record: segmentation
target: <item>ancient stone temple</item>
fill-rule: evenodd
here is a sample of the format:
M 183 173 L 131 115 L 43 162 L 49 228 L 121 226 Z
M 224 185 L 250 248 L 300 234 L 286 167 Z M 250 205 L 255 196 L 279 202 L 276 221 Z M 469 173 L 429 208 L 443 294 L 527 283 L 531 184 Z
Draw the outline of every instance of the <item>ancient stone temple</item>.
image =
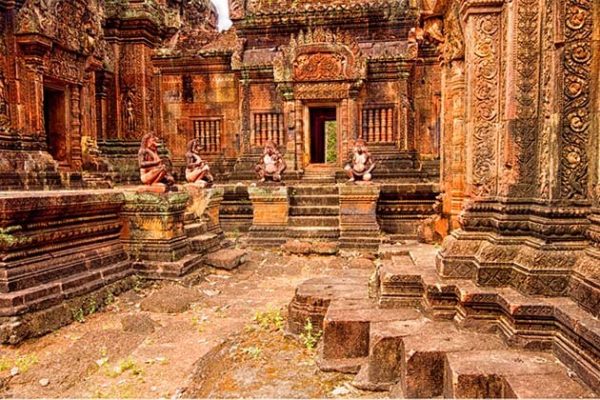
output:
M 297 286 L 294 298 L 285 297 L 287 333 L 319 342 L 316 357 L 320 370 L 355 374 L 351 386 L 363 391 L 387 391 L 391 397 L 597 397 L 600 389 L 600 0 L 227 0 L 232 27 L 219 33 L 217 8 L 210 0 L 0 0 L 0 343 L 15 345 L 60 329 L 107 305 L 142 282 L 169 283 L 217 298 L 220 291 L 201 289 L 214 269 L 226 269 L 233 288 L 237 269 L 259 275 L 291 274 L 285 284 Z M 200 355 L 179 370 L 197 378 L 179 395 L 227 397 L 229 392 L 204 392 Z M 253 303 L 265 302 L 264 295 L 284 289 L 266 278 Z M 340 266 L 305 270 L 295 264 L 316 261 Z M 58 396 L 85 397 L 81 391 L 56 391 Z M 39 397 L 39 393 L 14 390 L 14 397 Z M 0 350 L 0 394 L 4 395 L 3 360 Z M 229 296 L 251 296 L 245 287 Z M 179 341 L 164 348 L 192 346 Z M 269 392 L 274 398 L 291 393 Z

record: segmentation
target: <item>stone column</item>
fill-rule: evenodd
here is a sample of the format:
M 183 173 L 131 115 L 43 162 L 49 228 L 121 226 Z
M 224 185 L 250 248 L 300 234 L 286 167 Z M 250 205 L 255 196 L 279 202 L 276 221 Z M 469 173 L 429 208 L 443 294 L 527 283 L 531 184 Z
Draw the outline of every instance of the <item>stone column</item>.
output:
M 592 11 L 574 0 L 566 2 L 519 0 L 511 2 L 489 2 L 463 1 L 461 12 L 465 25 L 466 49 L 466 133 L 466 191 L 468 198 L 460 217 L 461 228 L 447 238 L 438 263 L 438 271 L 442 276 L 452 278 L 469 278 L 484 286 L 510 286 L 527 295 L 567 296 L 570 277 L 585 247 L 585 233 L 590 223 L 587 217 L 590 209 L 588 196 L 589 178 L 590 104 Z M 557 38 L 565 40 L 563 48 L 557 47 Z
M 380 229 L 377 219 L 376 210 L 380 192 L 380 186 L 373 184 L 339 184 L 340 202 L 340 248 L 362 250 L 370 252 L 377 252 L 380 242 Z
M 140 193 L 126 191 L 125 196 L 126 203 L 121 214 L 123 221 L 122 241 L 134 262 L 134 268 L 140 275 L 154 279 L 175 279 L 179 278 L 201 265 L 201 255 L 193 253 L 190 243 L 184 229 L 184 214 L 190 198 L 187 193 L 169 193 L 159 194 L 146 192 Z
M 295 102 L 293 96 L 293 91 L 289 88 L 284 88 L 282 95 L 284 99 L 283 108 L 285 125 L 286 139 L 286 147 L 285 160 L 289 170 L 297 171 L 301 167 L 297 164 L 296 155 L 296 117 Z
M 71 127 L 70 132 L 71 149 L 70 153 L 71 161 L 70 163 L 73 169 L 77 170 L 81 169 L 82 163 L 81 132 L 82 125 L 81 121 L 82 117 L 81 108 L 81 86 L 77 85 L 70 85 L 70 123 Z
M 442 161 L 441 178 L 444 191 L 444 215 L 449 216 L 451 230 L 460 228 L 458 218 L 463 206 L 465 186 L 465 124 L 464 117 L 465 113 L 463 100 L 465 93 L 464 70 L 464 62 L 460 60 L 453 60 L 443 67 L 442 83 L 443 87 L 442 114 L 444 118 L 442 122 Z
M 301 100 L 295 100 L 295 140 L 296 144 L 295 151 L 295 164 L 297 170 L 304 170 L 304 133 L 303 104 Z
M 249 79 L 246 72 L 242 73 L 244 75 L 240 81 L 241 91 L 240 99 L 241 99 L 240 113 L 241 117 L 241 133 L 242 137 L 241 142 L 241 153 L 246 153 L 250 151 L 253 145 L 250 136 L 251 132 L 250 97 L 250 84 Z
M 275 247 L 283 244 L 286 240 L 286 234 L 289 212 L 289 197 L 287 188 L 283 186 L 258 186 L 258 187 L 248 187 L 249 196 L 253 207 L 253 221 L 250 230 L 250 244 L 263 247 Z

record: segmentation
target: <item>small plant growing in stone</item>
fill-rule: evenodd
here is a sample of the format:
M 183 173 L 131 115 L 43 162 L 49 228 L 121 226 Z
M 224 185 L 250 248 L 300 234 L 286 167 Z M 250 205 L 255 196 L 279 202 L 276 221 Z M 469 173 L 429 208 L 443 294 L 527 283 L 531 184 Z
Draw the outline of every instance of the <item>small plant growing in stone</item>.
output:
M 85 313 L 82 307 L 77 309 L 73 309 L 72 311 L 72 315 L 74 320 L 80 323 L 84 323 L 85 321 Z
M 108 306 L 114 303 L 115 301 L 115 297 L 112 291 L 108 291 L 107 295 L 104 301 L 105 306 Z
M 90 315 L 94 313 L 98 310 L 97 304 L 95 299 L 89 299 L 87 303 L 87 314 Z
M 307 349 L 311 351 L 315 348 L 322 335 L 322 332 L 315 332 L 314 327 L 310 318 L 307 318 L 306 322 L 304 326 L 304 332 L 300 334 L 300 338 L 302 342 Z
M 260 348 L 255 346 L 250 346 L 252 347 L 242 348 L 241 350 L 243 354 L 249 357 L 254 360 L 255 360 L 259 359 L 262 353 L 262 351 Z
M 260 328 L 267 330 L 275 330 L 282 331 L 284 327 L 284 319 L 281 314 L 280 310 L 269 310 L 265 312 L 256 312 L 254 317 L 254 321 L 258 324 Z
M 0 372 L 8 370 L 12 368 L 16 368 L 19 372 L 23 373 L 27 372 L 30 368 L 38 362 L 37 356 L 33 355 L 24 355 L 12 360 L 5 358 L 0 358 Z

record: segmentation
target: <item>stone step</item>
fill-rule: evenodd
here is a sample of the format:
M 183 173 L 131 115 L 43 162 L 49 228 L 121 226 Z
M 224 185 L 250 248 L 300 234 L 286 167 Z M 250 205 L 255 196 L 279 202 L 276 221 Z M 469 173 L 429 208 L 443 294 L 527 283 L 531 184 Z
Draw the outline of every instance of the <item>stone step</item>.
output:
M 455 352 L 446 355 L 444 386 L 444 397 L 449 398 L 597 398 L 596 394 L 584 385 L 569 376 L 569 371 L 552 355 L 548 353 L 511 350 L 497 350 L 495 351 L 485 351 Z
M 307 319 L 309 319 L 316 331 L 322 331 L 324 319 L 332 299 L 368 300 L 368 287 L 367 283 L 369 271 L 359 270 L 357 275 L 347 274 L 343 277 L 325 277 L 315 278 L 305 281 L 297 287 L 294 298 L 290 303 L 288 309 L 288 330 L 294 334 L 299 334 L 303 332 Z
M 288 226 L 293 227 L 339 227 L 339 218 L 336 216 L 293 216 L 288 218 Z
M 195 222 L 193 223 L 189 223 L 184 225 L 184 229 L 186 236 L 191 237 L 195 237 L 203 234 L 207 232 L 207 224 L 204 222 Z
M 339 206 L 292 206 L 289 210 L 289 215 L 292 216 L 339 216 L 340 209 Z
M 367 390 L 387 390 L 398 383 L 403 394 L 409 398 L 427 398 L 439 396 L 443 393 L 444 357 L 446 353 L 479 350 L 505 349 L 506 346 L 496 334 L 483 334 L 459 330 L 454 323 L 422 319 L 411 321 L 398 321 L 371 323 L 370 344 L 368 361 L 361 369 L 353 383 L 356 387 Z
M 335 239 L 339 238 L 339 228 L 335 227 L 289 227 L 287 231 L 290 238 L 305 239 L 309 238 L 318 239 Z
M 421 314 L 417 309 L 379 310 L 372 299 L 360 300 L 337 299 L 331 301 L 323 322 L 323 341 L 319 361 L 320 368 L 327 371 L 350 372 L 357 372 L 369 354 L 370 332 L 371 323 L 376 322 L 403 321 L 414 321 L 422 318 Z M 344 371 L 339 369 L 338 365 L 345 365 Z M 352 360 L 356 361 L 353 365 Z M 348 368 L 351 364 L 352 368 Z
M 335 195 L 335 196 L 339 195 L 339 191 L 338 187 L 334 186 L 314 185 L 302 185 L 298 186 L 291 187 L 289 192 L 291 196 L 314 195 Z
M 221 247 L 221 239 L 219 235 L 212 233 L 205 233 L 192 237 L 190 240 L 193 251 L 200 254 L 205 254 L 214 251 L 220 247 Z
M 437 275 L 435 267 L 435 250 L 426 250 L 427 246 L 420 245 L 411 247 L 410 254 L 411 263 L 400 257 L 392 257 L 392 261 L 384 261 L 377 274 L 378 304 L 386 307 L 419 306 L 426 314 L 438 319 L 453 319 L 464 327 L 486 331 L 494 330 L 503 335 L 505 339 L 521 347 L 542 349 L 553 348 L 557 357 L 591 387 L 600 387 L 600 321 L 569 298 L 552 298 L 525 295 L 512 288 L 479 287 L 474 281 L 442 278 Z
M 339 195 L 303 195 L 301 196 L 294 196 L 290 197 L 290 205 L 293 206 L 339 206 Z

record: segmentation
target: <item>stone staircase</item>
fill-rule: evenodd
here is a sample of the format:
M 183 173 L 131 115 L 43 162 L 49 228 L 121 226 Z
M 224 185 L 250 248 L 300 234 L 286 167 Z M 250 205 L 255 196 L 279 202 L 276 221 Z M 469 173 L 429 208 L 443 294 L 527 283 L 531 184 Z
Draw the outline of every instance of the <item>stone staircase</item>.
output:
M 334 240 L 338 239 L 340 234 L 339 223 L 339 215 L 340 211 L 339 200 L 339 191 L 336 185 L 329 186 L 315 185 L 302 185 L 289 188 L 290 204 L 288 226 L 288 237 L 295 239 L 309 239 Z
M 204 254 L 214 251 L 220 248 L 220 243 L 222 239 L 221 235 L 209 232 L 207 223 L 197 218 L 195 214 L 187 211 L 184 217 L 184 230 L 188 238 L 189 238 L 192 249 L 195 253 Z
M 510 288 L 482 288 L 467 280 L 451 281 L 439 279 L 435 269 L 435 251 L 433 247 L 414 243 L 409 245 L 381 246 L 380 264 L 374 278 L 369 279 L 364 271 L 357 274 L 350 270 L 345 278 L 319 278 L 308 281 L 298 287 L 294 299 L 289 306 L 288 330 L 294 334 L 302 333 L 307 319 L 322 330 L 318 364 L 322 370 L 357 374 L 352 385 L 364 390 L 389 391 L 392 398 L 595 398 L 600 392 L 600 322 L 567 298 L 539 298 L 522 295 Z
M 312 164 L 307 166 L 302 177 L 302 183 L 311 185 L 324 184 L 335 185 L 336 181 L 336 173 L 339 174 L 340 172 L 340 168 L 334 165 L 328 164 Z
M 108 189 L 113 188 L 113 173 L 105 173 L 84 171 L 82 173 L 82 178 L 85 189 Z

